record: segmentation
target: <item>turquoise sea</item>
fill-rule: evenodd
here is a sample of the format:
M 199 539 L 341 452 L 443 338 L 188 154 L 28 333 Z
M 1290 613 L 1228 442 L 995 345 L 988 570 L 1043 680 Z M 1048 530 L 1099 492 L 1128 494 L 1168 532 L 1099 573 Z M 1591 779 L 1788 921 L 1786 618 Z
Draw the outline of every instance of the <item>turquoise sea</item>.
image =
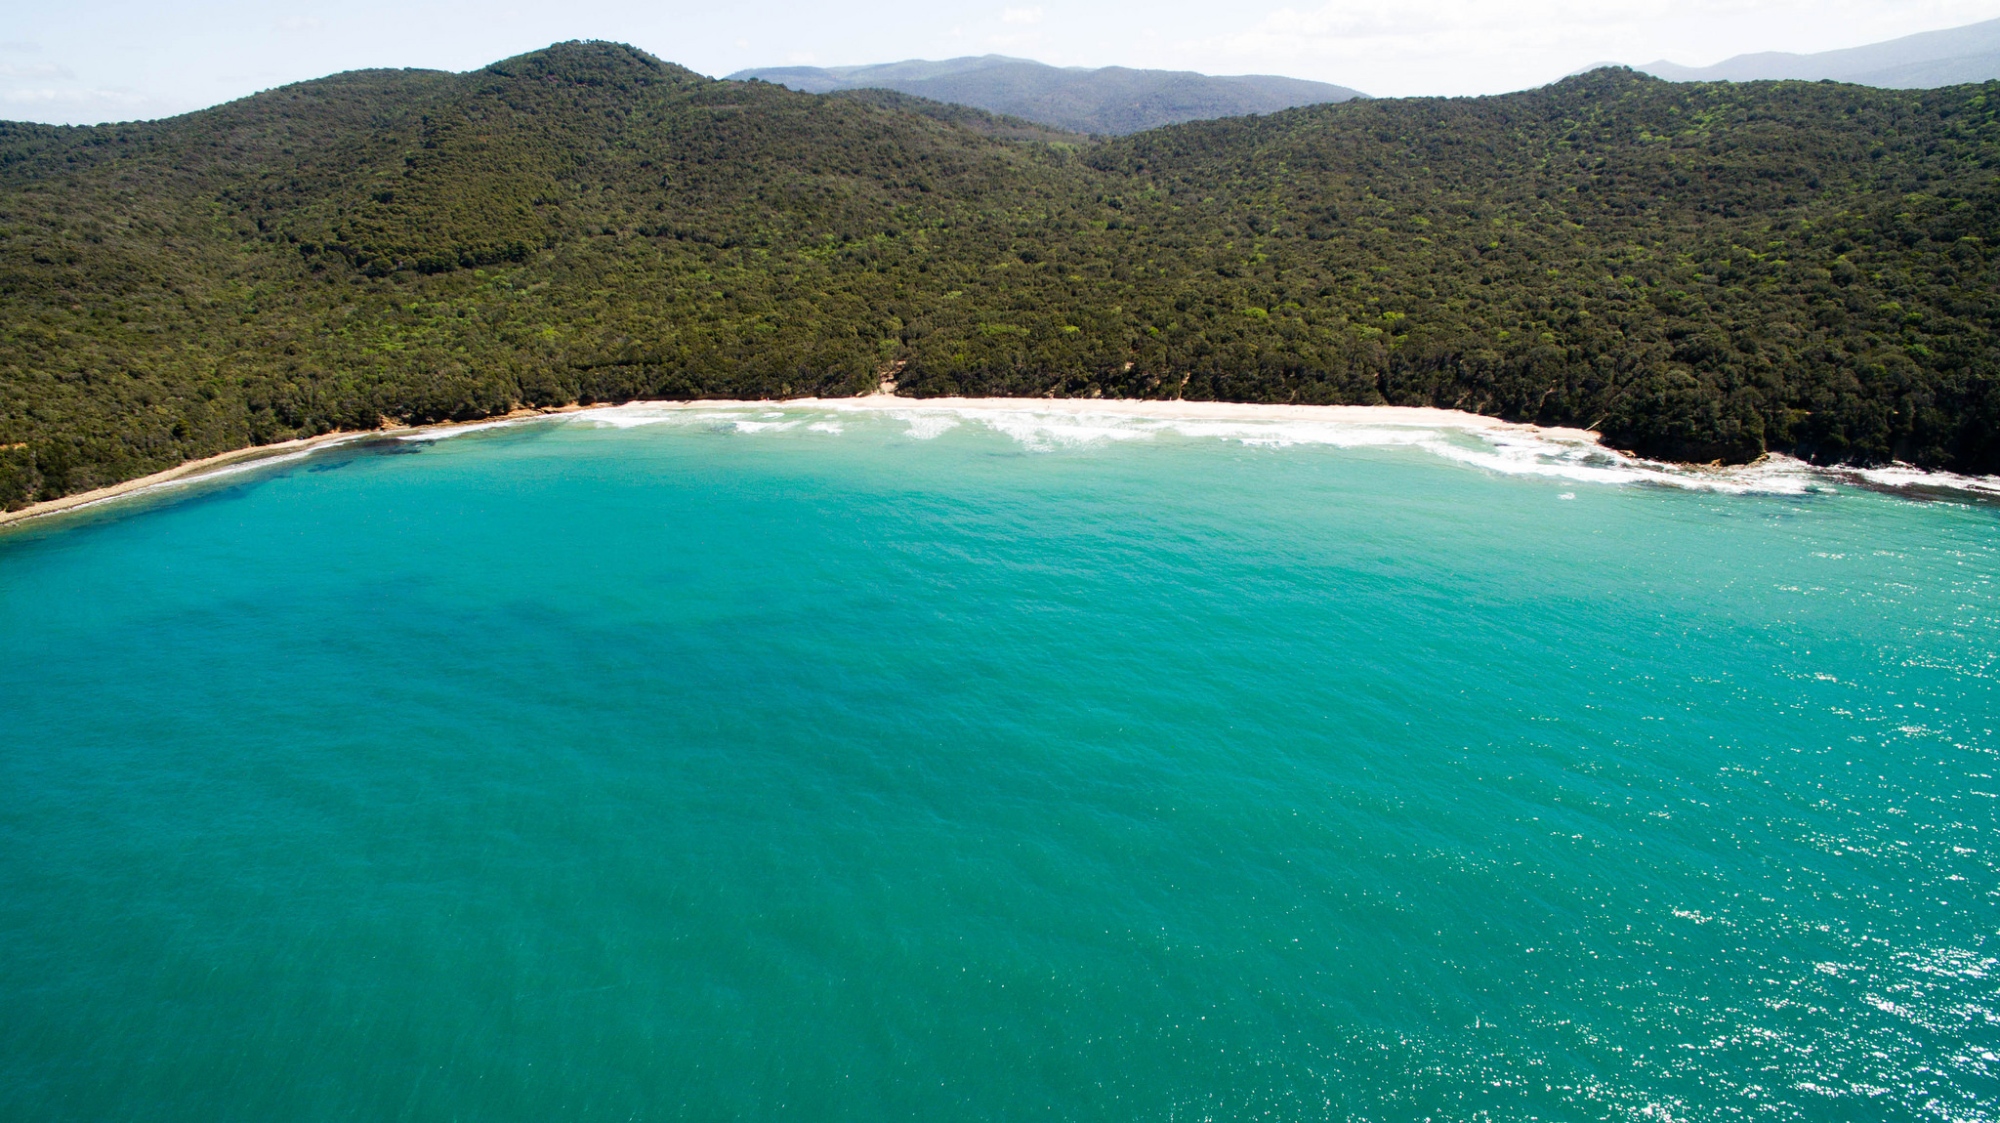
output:
M 1659 473 L 1529 437 L 1310 423 L 1217 423 L 797 408 L 609 411 L 424 440 L 376 439 L 0 534 L 0 1118 L 11 1120 L 1986 1120 L 2000 1118 L 2000 587 L 2000 506 L 1954 489 L 1873 489 L 1782 467 L 1717 475 Z

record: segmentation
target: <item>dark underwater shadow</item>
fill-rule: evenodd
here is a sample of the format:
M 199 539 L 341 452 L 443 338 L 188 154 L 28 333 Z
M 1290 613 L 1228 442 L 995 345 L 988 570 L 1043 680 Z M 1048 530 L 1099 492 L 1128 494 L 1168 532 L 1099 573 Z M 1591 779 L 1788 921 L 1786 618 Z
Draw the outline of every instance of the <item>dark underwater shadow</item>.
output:
M 383 457 L 418 455 L 435 449 L 439 439 L 407 439 L 407 435 L 365 435 L 336 443 L 224 465 L 211 472 L 165 482 L 141 490 L 0 527 L 0 559 L 6 550 L 58 536 L 87 532 L 135 516 L 167 510 L 185 510 L 195 505 L 239 501 L 266 484 L 300 473 L 334 472 Z M 551 432 L 552 426 L 528 423 L 499 426 L 448 438 L 452 440 L 502 441 L 509 443 L 537 440 Z

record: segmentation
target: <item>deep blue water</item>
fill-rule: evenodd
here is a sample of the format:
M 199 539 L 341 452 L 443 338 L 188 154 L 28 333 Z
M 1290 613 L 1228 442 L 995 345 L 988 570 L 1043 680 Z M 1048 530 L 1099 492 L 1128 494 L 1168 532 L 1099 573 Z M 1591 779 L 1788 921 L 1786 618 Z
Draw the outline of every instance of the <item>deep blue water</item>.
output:
M 569 421 L 355 447 L 0 535 L 0 1118 L 48 1120 L 1674 1119 L 2000 1119 L 2000 780 L 1995 779 L 2000 508 L 1823 485 L 1803 494 L 1730 494 L 1471 466 L 1480 443 L 1250 442 L 1188 429 L 1065 441 L 989 424 L 795 411 L 763 419 L 714 412 L 629 428 Z

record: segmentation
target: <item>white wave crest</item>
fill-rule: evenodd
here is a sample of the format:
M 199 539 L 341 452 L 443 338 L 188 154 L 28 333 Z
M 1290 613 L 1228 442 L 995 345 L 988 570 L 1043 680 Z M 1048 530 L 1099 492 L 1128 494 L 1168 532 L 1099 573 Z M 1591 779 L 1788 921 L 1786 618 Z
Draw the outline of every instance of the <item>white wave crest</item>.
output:
M 933 439 L 958 426 L 960 421 L 946 413 L 929 411 L 896 411 L 889 414 L 892 418 L 905 422 L 908 426 L 908 433 L 913 439 L 926 440 Z
M 1930 489 L 1961 492 L 1992 497 L 2000 497 L 2000 476 L 1968 476 L 1942 471 L 1926 471 L 1901 462 L 1881 468 L 1847 470 L 1844 474 L 1872 486 L 1894 489 Z
M 1066 400 L 915 405 L 901 403 L 886 412 L 869 399 L 814 404 L 848 413 L 884 412 L 909 426 L 911 435 L 926 440 L 961 424 L 977 425 L 1008 436 L 1034 451 L 1171 436 L 1231 441 L 1255 447 L 1321 446 L 1339 448 L 1410 447 L 1489 472 L 1612 485 L 1655 485 L 1726 493 L 1798 495 L 1832 488 L 1833 481 L 1803 462 L 1784 456 L 1769 456 L 1752 465 L 1723 468 L 1684 466 L 1642 459 L 1605 448 L 1592 432 L 1507 423 L 1489 417 L 1448 411 L 1386 407 L 1315 407 L 1133 402 L 1106 403 Z
M 516 425 L 521 419 L 512 418 L 485 422 L 458 424 L 417 430 L 409 433 L 398 434 L 395 439 L 407 442 L 434 442 L 446 440 L 472 433 Z
M 767 403 L 735 402 L 643 402 L 442 428 L 403 435 L 402 440 L 438 440 L 497 427 L 549 419 L 617 430 L 653 425 L 692 426 L 751 435 L 797 429 L 836 436 L 848 431 L 846 422 L 872 416 L 899 422 L 911 439 L 930 440 L 967 424 L 1002 434 L 1034 452 L 1167 437 L 1229 441 L 1252 447 L 1415 448 L 1450 461 L 1498 474 L 1616 486 L 1648 485 L 1731 494 L 1797 495 L 1833 491 L 1843 484 L 1893 491 L 1937 491 L 2000 498 L 2000 477 L 1974 477 L 1925 471 L 1901 464 L 1875 469 L 1822 469 L 1785 455 L 1769 455 L 1752 464 L 1727 467 L 1690 466 L 1647 460 L 1606 448 L 1593 432 L 1510 423 L 1484 416 L 1437 409 L 1058 399 L 909 399 L 868 397 Z
M 1080 447 L 1099 443 L 1148 438 L 1152 435 L 1143 424 L 1134 424 L 1128 419 L 1057 415 L 1027 411 L 995 411 L 982 413 L 960 412 L 962 418 L 985 426 L 1012 438 L 1030 449 L 1044 451 L 1059 447 Z
M 562 421 L 618 430 L 655 425 L 726 425 L 734 427 L 751 420 L 755 412 L 738 405 L 720 405 L 640 402 L 622 405 L 589 408 L 560 416 Z

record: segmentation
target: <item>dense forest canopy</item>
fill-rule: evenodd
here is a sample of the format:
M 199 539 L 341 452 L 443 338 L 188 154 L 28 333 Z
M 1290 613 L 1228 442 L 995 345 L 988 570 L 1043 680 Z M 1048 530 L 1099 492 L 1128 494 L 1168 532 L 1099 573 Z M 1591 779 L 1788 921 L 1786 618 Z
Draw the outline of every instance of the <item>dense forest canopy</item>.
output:
M 1268 75 L 1213 76 L 1184 71 L 1138 70 L 1121 67 L 1061 68 L 1025 59 L 989 55 L 936 61 L 914 60 L 884 64 L 827 68 L 800 66 L 752 68 L 728 75 L 732 80 L 758 79 L 806 92 L 885 90 L 1010 115 L 1046 126 L 1085 134 L 1123 135 L 1174 123 L 1276 111 L 1297 106 L 1346 101 L 1363 95 L 1353 89 L 1319 82 Z
M 1439 405 L 1602 431 L 1610 444 L 1665 458 L 1740 461 L 1777 449 L 1825 462 L 1907 461 L 1968 472 L 2000 471 L 1999 84 L 1904 92 L 1820 83 L 1674 84 L 1615 69 L 1504 97 L 1360 101 L 1176 126 L 1096 144 L 916 98 L 809 96 L 760 82 L 716 82 L 616 44 L 570 42 L 467 74 L 365 70 L 292 86 L 162 122 L 82 128 L 0 124 L 0 504 L 13 506 L 117 481 L 213 452 L 341 427 L 482 417 L 518 406 L 647 398 L 865 393 L 892 371 L 905 394 L 1019 394 Z

